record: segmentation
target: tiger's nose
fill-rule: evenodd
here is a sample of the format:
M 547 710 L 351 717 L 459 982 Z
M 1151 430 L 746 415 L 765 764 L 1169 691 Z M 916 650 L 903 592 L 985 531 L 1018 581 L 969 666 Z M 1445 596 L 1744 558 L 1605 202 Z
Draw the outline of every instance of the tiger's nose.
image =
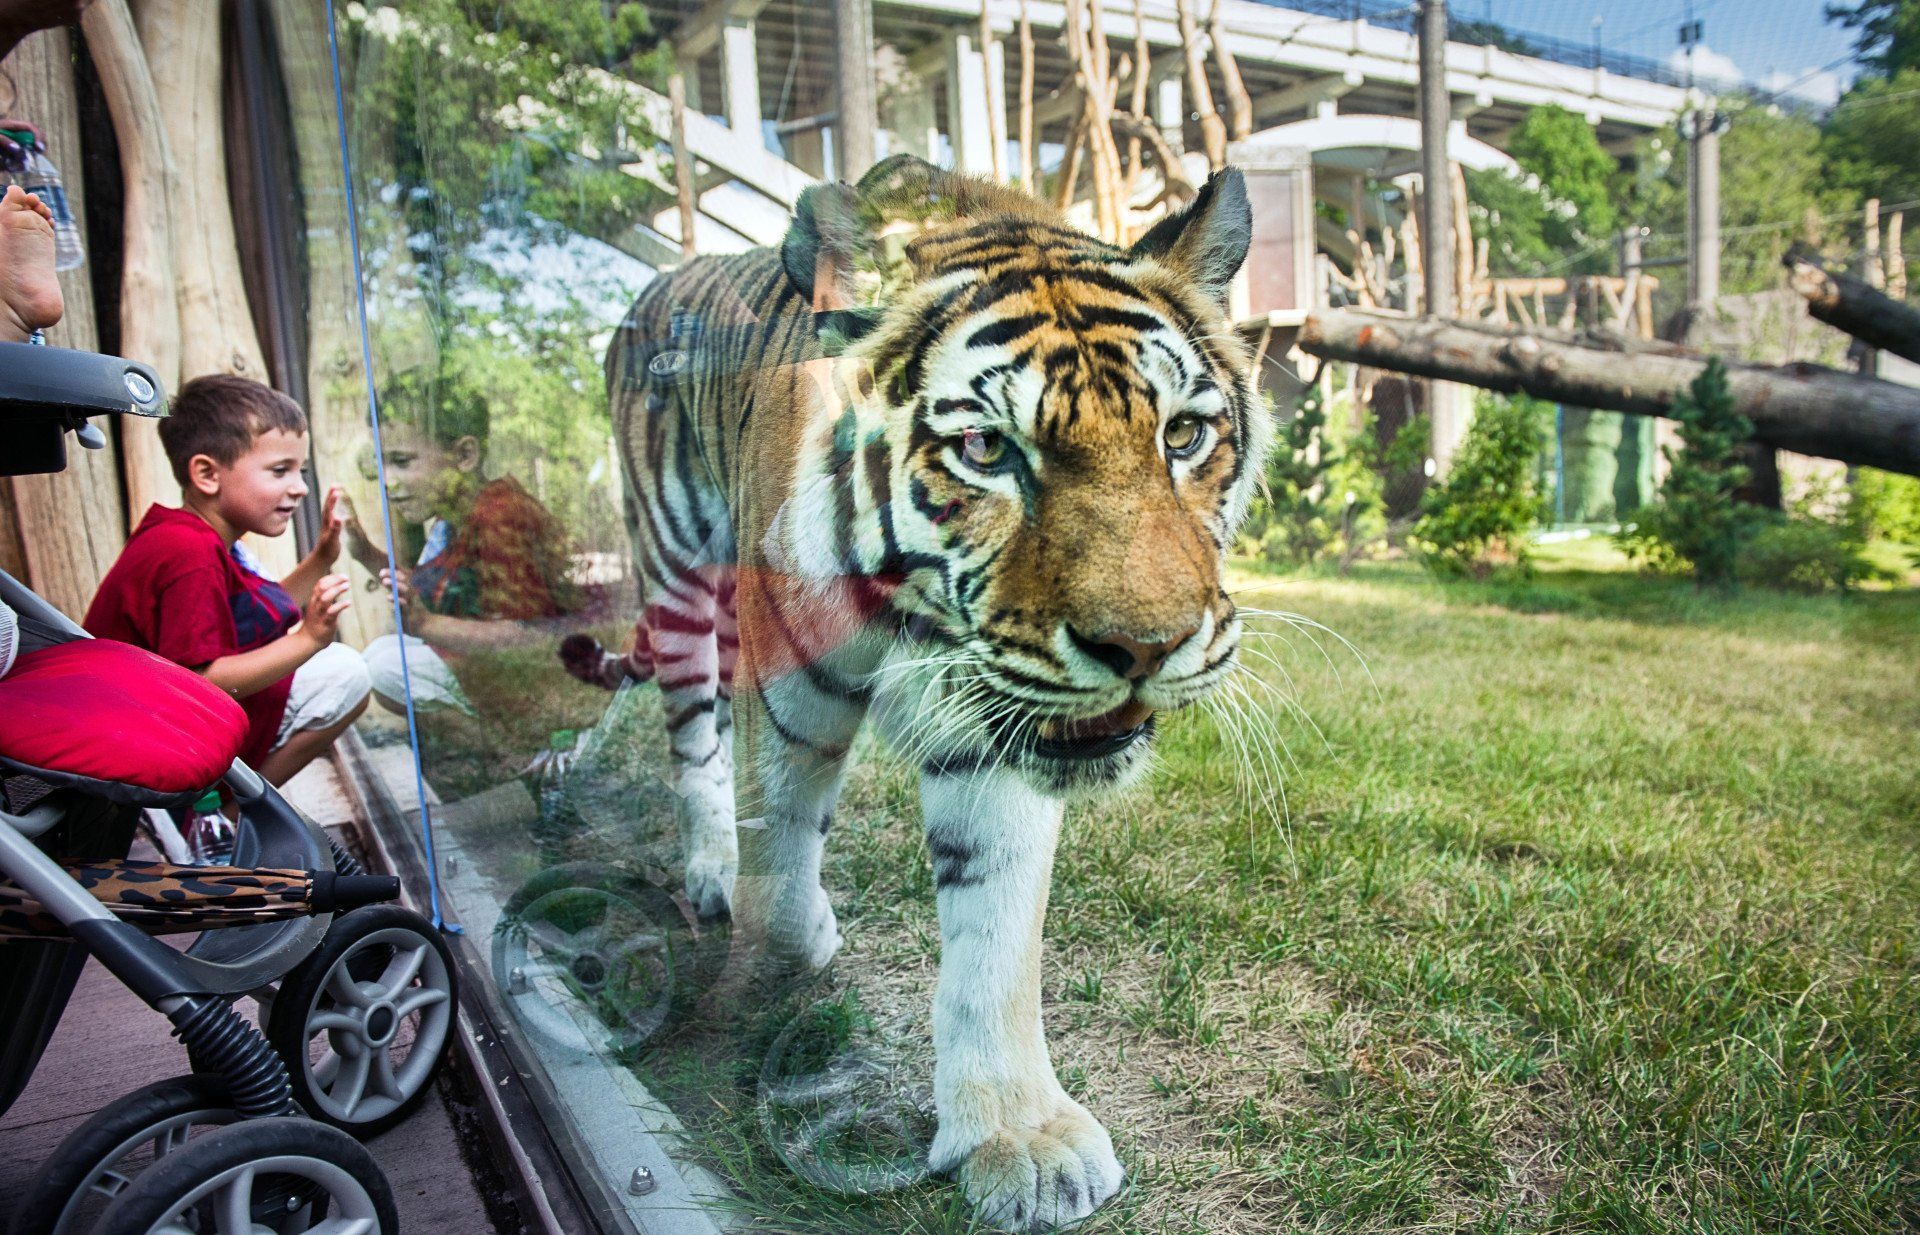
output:
M 1169 656 L 1197 632 L 1196 625 L 1165 639 L 1141 640 L 1126 632 L 1111 630 L 1088 636 L 1069 625 L 1066 629 L 1070 639 L 1078 650 L 1113 670 L 1119 676 L 1130 681 L 1146 678 L 1157 672 Z

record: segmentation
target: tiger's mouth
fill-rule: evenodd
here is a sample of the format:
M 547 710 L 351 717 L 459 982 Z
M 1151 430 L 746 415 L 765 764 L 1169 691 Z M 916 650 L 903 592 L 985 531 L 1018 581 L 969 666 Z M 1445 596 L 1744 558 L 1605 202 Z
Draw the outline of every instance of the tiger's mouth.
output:
M 1095 759 L 1120 752 L 1150 732 L 1153 726 L 1153 708 L 1137 700 L 1131 700 L 1107 712 L 1090 718 L 1071 719 L 1051 718 L 1038 722 L 1035 752 L 1041 756 L 1053 759 Z

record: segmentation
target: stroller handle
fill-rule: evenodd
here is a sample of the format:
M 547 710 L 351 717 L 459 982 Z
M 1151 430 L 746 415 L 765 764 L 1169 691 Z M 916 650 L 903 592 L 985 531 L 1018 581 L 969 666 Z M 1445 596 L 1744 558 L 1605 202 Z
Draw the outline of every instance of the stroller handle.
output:
M 86 422 L 93 416 L 118 413 L 157 417 L 165 414 L 165 394 L 156 371 L 141 362 L 89 352 L 16 343 L 0 343 L 0 476 L 62 472 L 66 464 L 65 434 L 70 431 L 87 447 L 97 449 L 105 445 L 105 435 Z

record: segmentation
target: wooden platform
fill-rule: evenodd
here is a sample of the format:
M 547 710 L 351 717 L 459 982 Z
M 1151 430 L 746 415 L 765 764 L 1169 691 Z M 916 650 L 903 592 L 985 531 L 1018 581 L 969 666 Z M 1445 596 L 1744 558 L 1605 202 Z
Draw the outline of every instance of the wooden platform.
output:
M 12 1221 L 11 1204 L 63 1137 L 97 1110 L 142 1085 L 189 1071 L 184 1048 L 171 1037 L 168 1023 L 94 963 L 89 963 L 30 1085 L 0 1121 L 0 1231 Z M 444 1078 L 426 1104 L 407 1122 L 368 1143 L 394 1190 L 403 1232 L 415 1235 L 520 1235 L 512 1203 L 494 1186 L 476 1179 L 468 1161 L 487 1150 L 464 1150 Z M 292 798 L 319 823 L 339 825 L 345 801 L 329 765 L 305 773 L 288 787 Z M 235 1006 L 244 1016 L 253 1013 L 253 1001 L 243 1000 Z

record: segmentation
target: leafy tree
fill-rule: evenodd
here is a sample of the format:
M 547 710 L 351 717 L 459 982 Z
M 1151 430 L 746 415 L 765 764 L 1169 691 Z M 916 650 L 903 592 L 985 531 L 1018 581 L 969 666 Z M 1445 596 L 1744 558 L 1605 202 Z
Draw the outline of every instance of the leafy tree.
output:
M 1422 516 L 1413 529 L 1413 540 L 1424 561 L 1438 573 L 1484 575 L 1498 565 L 1511 564 L 1524 571 L 1531 568 L 1524 535 L 1545 517 L 1545 503 L 1534 482 L 1534 460 L 1540 434 L 1539 419 L 1547 403 L 1524 396 L 1510 397 L 1488 395 L 1478 399 L 1474 417 L 1445 481 L 1428 489 L 1422 500 Z
M 1752 424 L 1735 410 L 1724 367 L 1715 357 L 1672 408 L 1672 418 L 1677 422 L 1681 446 L 1665 450 L 1671 468 L 1657 500 L 1640 512 L 1637 523 L 1621 534 L 1618 540 L 1629 555 L 1658 569 L 1690 572 L 1701 585 L 1728 586 L 1735 582 L 1741 543 L 1756 529 L 1756 509 L 1739 503 L 1733 494 L 1749 478 L 1749 469 L 1738 461 L 1741 447 L 1751 435 Z
M 1920 4 L 1912 0 L 1857 0 L 1852 4 L 1829 4 L 1826 9 L 1827 18 L 1857 32 L 1855 48 L 1863 63 L 1889 78 L 1907 69 L 1920 68 Z
M 1781 258 L 1791 245 L 1804 238 L 1807 217 L 1854 216 L 1860 199 L 1854 193 L 1833 184 L 1824 167 L 1821 130 L 1813 121 L 1736 97 L 1721 100 L 1730 122 L 1720 138 L 1722 250 L 1722 292 L 1744 294 L 1782 286 Z M 1622 191 L 1623 214 L 1633 222 L 1672 239 L 1661 252 L 1682 253 L 1686 222 L 1686 145 L 1674 127 L 1643 138 Z M 1813 238 L 1816 245 L 1840 242 L 1846 228 L 1837 226 Z M 1677 293 L 1682 281 L 1667 280 Z
M 361 197 L 391 206 L 391 223 L 404 231 L 411 277 L 444 319 L 458 311 L 450 301 L 481 237 L 492 235 L 525 246 L 568 230 L 606 239 L 667 202 L 666 175 L 634 176 L 623 167 L 653 159 L 657 140 L 626 82 L 651 82 L 663 76 L 669 53 L 651 33 L 646 7 L 638 3 L 578 4 L 563 0 L 518 0 L 510 6 L 484 0 L 410 0 L 405 6 L 350 7 L 344 29 L 354 70 L 350 99 Z
M 1620 225 L 1613 190 L 1620 173 L 1614 158 L 1601 147 L 1591 125 L 1563 107 L 1548 106 L 1532 109 L 1512 135 L 1508 148 L 1523 173 L 1519 177 L 1499 170 L 1466 171 L 1470 213 L 1475 234 L 1490 239 L 1489 264 L 1494 275 L 1531 275 L 1551 266 L 1578 273 L 1594 273 L 1610 269 L 1615 262 L 1609 241 Z
M 1821 139 L 1821 150 L 1830 182 L 1856 200 L 1874 196 L 1887 200 L 1908 200 L 1920 194 L 1920 68 L 1906 68 L 1889 77 L 1865 77 L 1855 84 L 1830 114 Z

